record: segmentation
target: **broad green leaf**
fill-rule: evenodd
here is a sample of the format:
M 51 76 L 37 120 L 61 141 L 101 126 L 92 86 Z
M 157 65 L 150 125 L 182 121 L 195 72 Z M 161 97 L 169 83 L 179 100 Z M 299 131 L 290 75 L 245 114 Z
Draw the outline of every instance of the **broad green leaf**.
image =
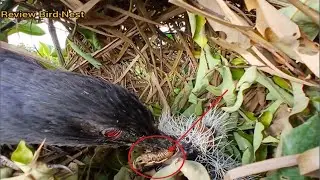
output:
M 263 139 L 263 135 L 262 133 L 264 129 L 264 125 L 262 123 L 258 122 L 257 121 L 254 131 L 254 135 L 253 144 L 254 152 L 256 152 L 260 146 Z
M 174 40 L 173 35 L 174 34 L 169 33 L 165 33 L 165 34 L 169 39 Z
M 262 140 L 262 143 L 279 143 L 279 140 L 271 136 L 268 136 Z
M 310 40 L 314 40 L 315 38 L 319 33 L 319 29 L 318 25 L 314 23 L 310 17 L 306 15 L 295 7 L 294 5 L 290 5 L 288 6 L 283 8 L 279 10 L 282 13 L 288 17 L 299 26 L 300 29 L 307 35 Z M 319 0 L 299 0 L 303 3 L 313 9 L 319 12 L 320 7 Z
M 275 83 L 282 88 L 291 92 L 292 90 L 292 88 L 290 82 L 289 82 L 286 80 L 282 78 L 277 76 L 273 76 L 272 78 Z
M 249 164 L 253 162 L 254 162 L 254 158 L 253 154 L 254 154 L 252 150 L 253 149 L 248 149 L 250 148 L 246 149 L 243 153 L 242 158 L 242 165 Z
M 233 65 L 237 66 L 240 65 L 246 65 L 247 64 L 245 60 L 243 58 L 237 57 L 238 58 L 234 58 L 233 61 L 232 59 L 230 63 Z
M 310 149 L 320 146 L 319 136 L 320 122 L 320 114 L 316 114 L 310 118 L 303 124 L 293 129 L 288 133 L 281 139 L 282 145 L 282 154 L 283 156 L 287 155 L 291 155 L 295 154 L 302 153 Z M 310 179 L 312 178 L 305 177 L 300 175 L 299 170 L 297 167 L 293 167 L 289 168 L 278 169 L 277 172 L 266 178 L 269 180 L 274 180 L 279 179 L 282 177 L 288 179 L 301 180 L 305 180 Z
M 291 168 L 284 168 L 279 170 L 273 174 L 267 177 L 266 176 L 266 180 L 311 180 L 311 178 L 305 177 L 300 175 L 300 173 L 298 167 L 293 167 Z
M 51 51 L 50 47 L 46 44 L 41 42 L 39 42 L 39 48 L 38 52 L 40 55 L 41 56 L 46 58 L 50 58 Z
M 98 69 L 99 69 L 102 64 L 96 60 L 89 54 L 82 51 L 77 45 L 72 42 L 73 41 L 68 40 L 69 43 L 73 50 L 74 50 L 81 56 L 85 59 L 91 64 Z
M 213 57 L 210 51 L 210 49 L 208 45 L 206 45 L 205 49 L 202 49 L 201 51 L 201 55 L 200 57 L 198 70 L 197 72 L 195 86 L 192 91 L 194 93 L 190 94 L 189 101 L 190 102 L 194 104 L 198 103 L 197 102 L 197 95 L 200 94 L 206 90 L 206 89 L 209 85 L 209 80 L 213 72 L 212 70 L 214 69 L 214 64 L 220 63 L 219 62 L 220 60 Z
M 319 89 L 311 87 L 309 87 L 309 88 L 306 92 L 306 93 L 310 99 L 313 105 L 318 112 L 320 112 L 320 93 Z
M 243 96 L 243 91 L 247 89 L 251 86 L 249 83 L 245 83 L 244 85 L 243 83 L 238 92 L 237 99 L 234 105 L 230 107 L 223 107 L 222 109 L 227 112 L 234 112 L 238 110 L 239 110 L 240 106 L 241 107 L 243 100 L 244 94 Z
M 268 107 L 265 111 L 268 111 L 272 113 L 273 114 L 274 114 L 283 102 L 281 101 L 283 100 L 277 100 L 274 102 L 269 106 Z
M 305 94 L 303 91 L 303 85 L 298 83 L 292 82 L 291 81 L 293 92 L 293 96 L 294 101 L 293 104 L 294 104 L 291 112 L 290 115 L 291 116 L 298 113 L 302 112 L 305 108 L 306 109 L 309 103 L 309 99 Z
M 236 88 L 239 89 L 242 84 L 247 83 L 251 84 L 254 83 L 258 75 L 257 68 L 254 66 L 247 68 L 244 75 L 242 77 L 239 81 Z
M 196 24 L 197 26 L 196 21 L 196 15 L 187 11 L 189 21 L 190 25 L 190 26 L 192 37 L 194 37 L 196 29 Z
M 230 72 L 231 70 L 233 80 L 240 80 L 243 75 L 244 75 L 245 71 L 243 68 L 230 68 Z
M 15 33 L 20 32 L 22 32 L 31 35 L 37 36 L 41 36 L 45 34 L 45 31 L 40 28 L 35 22 L 31 21 L 24 21 L 26 20 L 19 22 L 16 26 L 9 31 L 8 32 L 8 36 Z
M 235 87 L 231 72 L 229 67 L 228 66 L 228 60 L 222 56 L 220 56 L 221 59 L 224 66 L 219 68 L 218 69 L 221 75 L 223 80 L 221 84 L 219 87 L 221 90 L 221 92 L 226 92 L 224 91 L 228 90 L 226 94 L 223 97 L 224 101 L 225 101 L 227 106 L 233 106 L 236 100 L 236 96 L 234 92 L 235 91 Z
M 96 33 L 87 29 L 80 28 L 79 31 L 93 46 L 94 48 L 94 50 L 98 50 L 101 49 L 101 45 L 98 39 L 97 40 L 97 36 Z
M 292 107 L 293 105 L 293 97 L 283 89 L 281 88 L 277 85 L 270 79 L 266 77 L 266 76 L 261 73 L 257 72 L 257 76 L 256 81 L 266 87 L 272 95 L 271 96 L 277 99 L 281 100 L 287 104 Z
M 248 140 L 250 143 L 251 145 L 253 142 L 253 137 L 254 139 L 253 134 L 248 134 L 242 131 L 237 131 L 238 134 L 242 137 Z
M 1 32 L 0 35 L 0 41 L 7 42 L 8 42 L 8 36 L 6 32 Z
M 201 51 L 198 50 L 194 50 L 193 53 L 194 57 L 198 59 L 199 59 L 201 55 Z
M 17 162 L 24 164 L 28 164 L 32 161 L 33 157 L 33 153 L 26 145 L 25 141 L 21 140 L 23 141 L 20 141 L 15 151 L 13 152 L 11 156 L 11 160 Z
M 203 111 L 202 106 L 202 101 L 198 101 L 198 102 L 195 108 L 195 114 L 199 116 L 202 115 Z
M 292 130 L 288 135 L 284 137 L 283 146 L 283 155 L 289 155 L 301 153 L 307 150 L 320 146 L 319 136 L 320 124 L 320 114 L 316 114 L 310 118 L 303 124 L 293 129 Z
M 248 111 L 244 111 L 244 113 L 246 116 L 247 117 L 252 121 L 255 121 L 257 119 L 254 114 L 254 113 Z
M 192 90 L 192 83 L 191 81 L 187 83 L 186 83 L 184 87 L 179 93 L 174 100 L 174 101 L 171 107 L 171 111 L 174 113 L 179 112 L 185 105 L 188 101 L 188 97 L 189 97 Z
M 241 107 L 243 100 L 243 91 L 249 88 L 254 81 L 255 81 L 257 72 L 256 67 L 252 66 L 253 67 L 248 68 L 242 77 L 239 81 L 237 85 L 238 93 L 236 101 L 233 105 L 234 106 L 226 107 L 221 108 L 225 111 L 229 112 L 233 112 L 237 111 Z
M 193 37 L 194 41 L 202 48 L 206 45 L 208 40 L 205 33 L 205 25 L 206 21 L 205 17 L 198 15 L 196 15 L 196 26 L 195 33 Z
M 239 130 L 245 130 L 254 129 L 255 127 L 255 125 L 256 121 L 245 121 L 244 123 L 237 127 Z
M 266 159 L 268 151 L 267 153 L 267 146 L 262 144 L 256 152 L 255 154 L 256 158 L 255 162 L 256 160 L 256 162 L 261 161 Z
M 183 112 L 182 116 L 183 115 L 187 117 L 189 117 L 194 114 L 195 114 L 195 112 L 196 104 L 192 104 Z
M 204 48 L 205 53 L 205 57 L 207 61 L 209 69 L 211 70 L 215 69 L 220 65 L 222 64 L 221 60 L 222 56 L 218 53 L 214 53 L 214 55 L 211 51 L 211 47 L 207 44 Z
M 206 79 L 206 73 L 207 73 L 209 69 L 208 68 L 207 61 L 205 57 L 205 53 L 203 49 L 201 52 L 200 61 L 199 59 L 199 64 L 197 72 L 195 86 L 192 92 L 196 94 L 201 93 L 202 90 L 206 88 L 209 84 L 209 81 L 207 77 Z M 192 103 L 194 103 L 193 101 Z
M 220 89 L 220 88 L 210 85 L 208 85 L 206 89 L 207 90 L 211 93 L 216 96 L 220 96 L 222 93 Z
M 248 164 L 253 162 L 254 160 L 254 153 L 252 145 L 249 141 L 241 136 L 236 132 L 234 132 L 234 137 L 238 145 L 240 150 L 243 151 L 242 160 L 242 164 Z
M 264 111 L 262 115 L 260 116 L 259 121 L 266 127 L 268 127 L 270 125 L 273 118 L 273 114 L 269 111 Z

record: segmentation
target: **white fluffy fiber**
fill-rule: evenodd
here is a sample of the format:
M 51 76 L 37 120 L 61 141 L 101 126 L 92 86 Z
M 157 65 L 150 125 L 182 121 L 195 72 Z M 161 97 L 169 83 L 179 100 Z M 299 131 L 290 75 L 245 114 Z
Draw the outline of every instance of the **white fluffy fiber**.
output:
M 197 123 L 196 127 L 191 130 L 186 137 L 181 140 L 181 141 L 190 145 L 196 149 L 200 152 L 197 157 L 195 161 L 203 164 L 207 169 L 212 179 L 223 179 L 224 175 L 227 171 L 240 165 L 241 164 L 234 159 L 236 158 L 226 154 L 226 149 L 225 147 L 229 144 L 227 136 L 232 129 L 229 128 L 230 123 L 235 122 L 229 118 L 231 118 L 229 114 L 220 110 L 213 108 L 205 115 L 201 121 L 203 123 Z M 159 129 L 166 134 L 178 138 L 183 134 L 191 127 L 192 123 L 196 121 L 199 118 L 195 116 L 188 117 L 182 116 L 173 116 L 165 114 L 160 118 L 159 125 Z M 215 135 L 214 139 L 210 139 L 213 135 L 214 133 Z M 212 143 L 214 145 L 212 148 Z

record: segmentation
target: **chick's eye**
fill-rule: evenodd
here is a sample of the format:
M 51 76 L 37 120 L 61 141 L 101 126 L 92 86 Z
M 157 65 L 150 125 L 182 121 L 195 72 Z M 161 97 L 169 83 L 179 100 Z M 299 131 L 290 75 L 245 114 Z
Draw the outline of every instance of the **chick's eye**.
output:
M 114 139 L 112 140 L 119 138 L 121 136 L 122 132 L 120 129 L 110 128 L 108 129 L 106 129 L 102 131 L 102 133 L 104 136 L 105 137 L 110 139 Z

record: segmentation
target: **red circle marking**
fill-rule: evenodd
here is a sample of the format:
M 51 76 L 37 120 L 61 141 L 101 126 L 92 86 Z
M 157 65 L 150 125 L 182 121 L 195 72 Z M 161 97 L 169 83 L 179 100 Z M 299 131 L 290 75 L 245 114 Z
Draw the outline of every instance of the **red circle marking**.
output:
M 151 179 L 162 179 L 174 176 L 175 175 L 180 172 L 180 171 L 184 164 L 186 160 L 186 153 L 183 148 L 181 144 L 180 143 L 175 141 L 175 140 L 168 136 L 160 135 L 153 135 L 151 136 L 146 136 L 142 137 L 139 139 L 134 143 L 131 146 L 128 153 L 128 163 L 131 169 L 137 174 L 143 177 Z M 131 154 L 135 146 L 139 143 L 147 139 L 151 139 L 152 138 L 158 138 L 167 139 L 177 146 L 182 153 L 182 155 L 183 161 L 181 165 L 178 169 L 178 170 L 173 173 L 163 177 L 151 178 L 153 177 L 149 176 L 143 174 L 133 167 L 133 163 L 131 161 Z

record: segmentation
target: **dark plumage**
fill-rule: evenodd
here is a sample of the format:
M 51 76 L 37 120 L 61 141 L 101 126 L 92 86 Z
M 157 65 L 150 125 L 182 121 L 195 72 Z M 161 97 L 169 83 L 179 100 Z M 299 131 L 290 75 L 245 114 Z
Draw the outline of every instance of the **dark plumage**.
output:
M 161 134 L 154 125 L 154 120 L 152 114 L 144 106 L 137 97 L 121 87 L 96 78 L 81 75 L 74 73 L 55 70 L 46 70 L 32 60 L 17 54 L 4 50 L 0 48 L 0 83 L 1 87 L 0 92 L 0 144 L 17 144 L 21 138 L 30 143 L 39 143 L 46 137 L 46 144 L 55 145 L 95 145 L 109 143 L 125 144 L 134 142 L 139 137 L 148 135 Z M 102 132 L 106 129 L 115 128 L 123 131 L 120 137 L 116 140 L 105 138 Z

